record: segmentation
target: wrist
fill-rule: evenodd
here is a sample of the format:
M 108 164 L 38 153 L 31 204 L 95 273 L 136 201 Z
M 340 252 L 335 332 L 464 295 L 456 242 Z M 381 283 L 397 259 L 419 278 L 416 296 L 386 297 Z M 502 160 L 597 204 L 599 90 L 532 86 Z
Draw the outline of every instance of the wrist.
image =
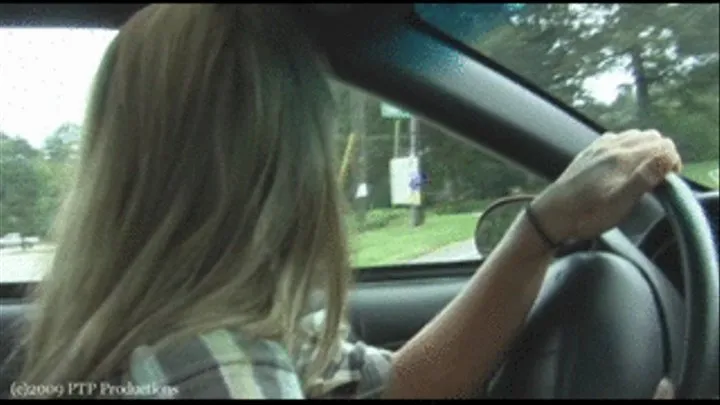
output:
M 545 246 L 550 250 L 554 251 L 562 246 L 562 240 L 555 240 L 554 237 L 549 235 L 543 222 L 536 214 L 532 204 L 528 204 L 523 211 L 524 219 L 530 224 L 536 235 L 540 237 Z
M 507 236 L 499 246 L 498 253 L 502 255 L 507 254 L 523 262 L 530 262 L 541 261 L 554 257 L 556 249 L 550 246 L 542 237 L 529 219 L 526 212 L 522 211 L 508 231 Z
M 526 206 L 530 211 L 530 218 L 525 211 L 523 216 L 532 224 L 535 231 L 541 234 L 541 239 L 547 239 L 547 243 L 557 248 L 572 237 L 574 223 L 570 222 L 570 216 L 568 213 L 568 207 L 564 207 L 556 201 L 557 199 L 556 193 L 551 193 L 545 192 L 537 197 Z
M 500 249 L 496 249 L 505 252 L 513 252 L 509 254 L 520 260 L 541 260 L 554 257 L 559 247 L 569 239 L 564 235 L 569 235 L 565 220 L 562 211 L 554 209 L 559 205 L 551 203 L 552 194 L 543 193 L 532 201 L 518 216 L 499 245 Z M 535 218 L 535 222 L 528 215 L 527 207 Z
M 518 226 L 519 234 L 522 238 L 522 251 L 531 257 L 540 257 L 553 256 L 559 247 L 557 244 L 553 243 L 547 238 L 528 214 L 528 210 L 526 209 L 521 214 Z

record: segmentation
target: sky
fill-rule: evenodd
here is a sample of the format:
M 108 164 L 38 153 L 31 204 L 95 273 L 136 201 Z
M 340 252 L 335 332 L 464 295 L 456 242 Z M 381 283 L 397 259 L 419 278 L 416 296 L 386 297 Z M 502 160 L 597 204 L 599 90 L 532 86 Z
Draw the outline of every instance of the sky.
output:
M 24 138 L 35 147 L 41 147 L 45 138 L 63 123 L 70 122 L 81 124 L 93 78 L 106 48 L 115 35 L 115 30 L 94 29 L 44 28 L 0 28 L 0 130 L 10 135 Z M 614 73 L 587 80 L 586 86 L 593 96 L 603 102 L 612 102 L 617 94 L 617 86 L 628 82 L 628 77 L 620 73 Z
M 0 130 L 12 136 L 19 136 L 26 139 L 35 147 L 41 147 L 45 138 L 64 122 L 81 123 L 93 78 L 106 48 L 116 33 L 112 30 L 58 28 L 54 29 L 0 28 Z

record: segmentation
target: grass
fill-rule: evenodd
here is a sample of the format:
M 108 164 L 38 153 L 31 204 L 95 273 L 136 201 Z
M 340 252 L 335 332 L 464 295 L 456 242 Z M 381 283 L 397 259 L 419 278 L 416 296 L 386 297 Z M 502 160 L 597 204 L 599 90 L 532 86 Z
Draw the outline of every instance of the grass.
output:
M 451 243 L 463 241 L 472 238 L 477 218 L 471 214 L 454 214 L 440 215 L 433 213 L 428 213 L 425 222 L 422 226 L 413 228 L 410 224 L 408 210 L 393 210 L 405 214 L 391 218 L 384 227 L 363 232 L 351 232 L 350 241 L 353 267 L 370 267 L 380 265 L 386 265 L 399 264 L 409 260 L 429 253 Z
M 720 184 L 718 180 L 718 169 L 720 164 L 717 160 L 693 163 L 689 163 L 684 166 L 682 173 L 689 178 L 703 185 L 716 189 L 720 188 Z

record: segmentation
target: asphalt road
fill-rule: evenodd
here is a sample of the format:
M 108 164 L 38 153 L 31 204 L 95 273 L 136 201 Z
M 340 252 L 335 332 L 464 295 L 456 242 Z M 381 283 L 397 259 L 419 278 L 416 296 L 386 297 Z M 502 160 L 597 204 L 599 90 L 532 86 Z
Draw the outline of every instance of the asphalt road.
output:
M 447 245 L 431 253 L 409 261 L 409 263 L 415 264 L 424 263 L 437 263 L 458 262 L 479 260 L 481 257 L 475 247 L 473 238 L 468 240 Z
M 40 279 L 50 264 L 53 252 L 52 246 L 39 246 L 23 252 L 18 248 L 0 250 L 0 283 L 36 281 Z M 450 244 L 433 252 L 411 260 L 407 262 L 413 264 L 471 261 L 480 259 L 480 255 L 477 253 L 472 239 L 461 242 Z

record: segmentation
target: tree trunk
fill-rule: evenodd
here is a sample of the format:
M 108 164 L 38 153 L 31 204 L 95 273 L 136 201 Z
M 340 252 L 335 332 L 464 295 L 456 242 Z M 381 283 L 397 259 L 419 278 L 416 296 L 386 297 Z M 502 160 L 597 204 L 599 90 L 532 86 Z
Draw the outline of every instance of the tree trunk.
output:
M 637 118 L 640 124 L 645 127 L 649 126 L 651 122 L 651 102 L 649 92 L 650 83 L 645 70 L 644 63 L 641 53 L 642 49 L 640 46 L 635 46 L 630 50 L 632 73 L 634 78 L 637 104 Z

